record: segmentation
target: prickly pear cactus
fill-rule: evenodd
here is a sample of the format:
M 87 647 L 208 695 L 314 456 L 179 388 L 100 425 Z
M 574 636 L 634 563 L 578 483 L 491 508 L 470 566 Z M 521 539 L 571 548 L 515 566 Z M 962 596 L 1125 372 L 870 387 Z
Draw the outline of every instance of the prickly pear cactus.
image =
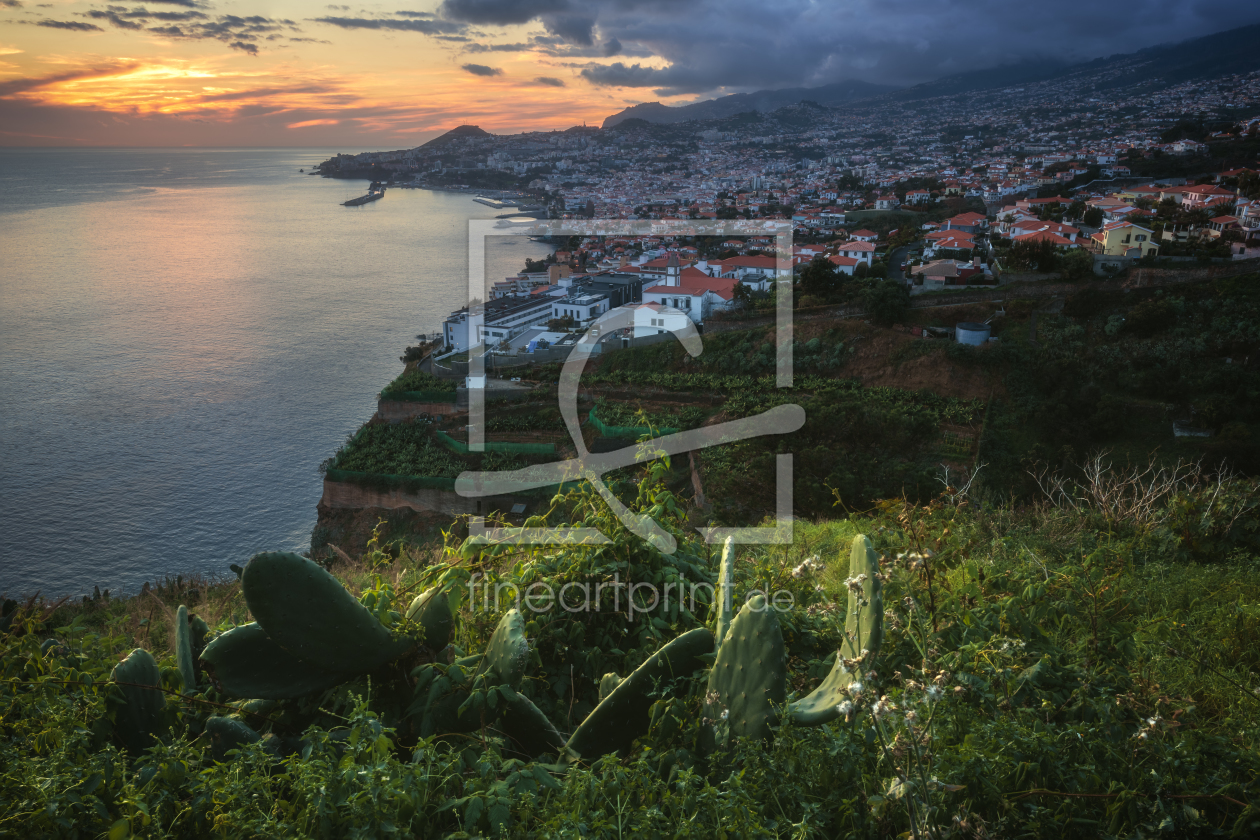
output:
M 622 678 L 616 673 L 608 673 L 603 676 L 599 685 L 599 699 L 601 702 L 622 682 Z
M 225 693 L 235 697 L 277 700 L 296 698 L 327 689 L 348 678 L 345 674 L 329 671 L 301 659 L 277 645 L 258 623 L 249 623 L 232 629 L 213 640 L 202 653 L 201 660 Z
M 528 663 L 529 651 L 524 618 L 518 610 L 512 608 L 502 618 L 488 643 L 476 674 L 484 674 L 491 685 L 509 684 L 513 689 L 518 689 Z
M 745 604 L 731 624 L 726 638 L 720 647 L 708 682 L 705 711 L 706 725 L 713 727 L 713 745 L 728 746 L 730 738 L 768 739 L 777 721 L 775 706 L 785 702 L 787 673 L 785 649 L 777 611 L 759 594 Z
M 547 717 L 524 695 L 517 693 L 514 698 L 508 701 L 499 721 L 498 729 L 502 731 L 513 751 L 535 758 L 545 755 L 563 756 L 565 741 Z
M 242 721 L 226 717 L 219 717 L 215 716 L 207 719 L 205 723 L 205 731 L 210 737 L 213 759 L 221 762 L 227 760 L 227 752 L 253 742 L 260 741 L 261 735 Z
M 866 536 L 860 535 L 853 539 L 849 571 L 849 591 L 844 638 L 833 669 L 815 691 L 789 705 L 788 714 L 795 725 L 818 725 L 838 718 L 840 714 L 838 707 L 847 697 L 844 690 L 859 679 L 861 667 L 875 659 L 881 646 L 884 612 L 880 577 L 879 557 Z
M 590 761 L 604 754 L 628 749 L 636 738 L 646 734 L 650 725 L 650 710 L 654 700 L 649 694 L 659 682 L 690 674 L 705 665 L 702 656 L 713 652 L 714 638 L 710 629 L 701 627 L 687 632 L 668 643 L 628 676 L 600 703 L 574 732 L 566 746 L 566 751 L 571 759 Z
M 206 646 L 209 633 L 209 628 L 205 621 L 199 616 L 193 615 L 190 621 L 190 642 L 194 658 L 198 658 Z
M 242 592 L 251 611 L 270 639 L 282 649 L 327 671 L 348 674 L 360 674 L 376 669 L 414 649 L 414 641 L 406 638 L 394 638 L 386 627 L 348 592 L 336 578 L 312 561 L 291 552 L 271 552 L 254 555 L 247 564 L 242 575 Z
M 442 651 L 449 644 L 454 622 L 454 617 L 445 593 L 435 588 L 422 593 L 413 600 L 406 613 L 406 618 L 420 628 L 422 632 L 421 643 L 434 652 Z
M 196 692 L 197 685 L 195 661 L 193 656 L 189 617 L 187 607 L 181 604 L 176 611 L 175 628 L 176 658 L 186 694 L 191 694 Z
M 728 537 L 724 545 L 721 560 L 717 588 L 715 592 L 717 603 L 715 633 L 715 648 L 719 651 L 731 624 L 734 612 L 732 601 L 732 593 L 734 581 L 733 570 L 735 555 L 734 537 Z
M 119 684 L 125 704 L 117 711 L 113 728 L 129 754 L 138 755 L 155 743 L 162 729 L 165 704 L 164 695 L 158 688 L 162 682 L 157 664 L 149 652 L 141 648 L 135 648 L 111 673 L 111 680 Z

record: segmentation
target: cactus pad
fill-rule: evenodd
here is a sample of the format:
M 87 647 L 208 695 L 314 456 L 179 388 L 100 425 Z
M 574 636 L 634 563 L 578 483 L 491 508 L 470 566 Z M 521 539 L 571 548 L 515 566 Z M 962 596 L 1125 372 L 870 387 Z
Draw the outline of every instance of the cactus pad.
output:
M 563 754 L 565 741 L 547 717 L 524 695 L 517 693 L 503 712 L 497 728 L 503 732 L 513 750 L 534 758 L 547 754 L 559 756 Z
M 519 610 L 511 609 L 502 618 L 487 645 L 483 658 L 477 668 L 476 675 L 485 674 L 492 685 L 508 684 L 514 689 L 518 688 L 523 677 L 528 663 L 529 648 L 525 633 L 525 621 Z
M 149 652 L 141 648 L 135 648 L 111 673 L 111 679 L 119 684 L 125 704 L 117 713 L 114 723 L 114 730 L 128 752 L 134 755 L 141 753 L 154 743 L 159 732 L 162 728 L 165 699 L 160 689 L 161 679 L 157 664 Z
M 228 751 L 260 740 L 260 735 L 245 723 L 231 718 L 212 716 L 205 721 L 205 731 L 210 737 L 213 758 L 217 761 L 226 761 Z
M 730 600 L 734 582 L 733 573 L 735 554 L 735 547 L 733 537 L 728 537 L 723 548 L 715 597 L 717 597 L 715 635 L 715 649 L 720 651 L 721 645 L 726 636 L 732 620 L 733 606 Z
M 668 643 L 628 676 L 600 703 L 574 732 L 566 747 L 570 757 L 590 761 L 601 755 L 628 749 L 635 739 L 647 733 L 650 725 L 649 711 L 655 699 L 649 695 L 659 682 L 690 674 L 706 664 L 700 657 L 713 652 L 714 638 L 710 629 L 701 627 L 687 632 Z
M 415 646 L 411 639 L 396 638 L 328 572 L 312 561 L 291 552 L 273 552 L 254 555 L 242 573 L 242 590 L 250 610 L 269 638 L 286 651 L 327 671 L 353 675 L 371 671 L 409 652 Z
M 853 539 L 849 570 L 850 580 L 866 575 L 861 582 L 861 594 L 850 588 L 845 625 L 845 635 L 832 670 L 815 691 L 789 705 L 789 716 L 795 725 L 818 725 L 838 718 L 840 713 L 837 707 L 848 697 L 845 691 L 857 678 L 857 671 L 846 668 L 843 659 L 855 659 L 866 649 L 868 656 L 864 663 L 869 663 L 878 652 L 882 641 L 883 611 L 882 586 L 877 576 L 880 572 L 879 557 L 866 536 L 860 535 Z
M 421 643 L 435 652 L 443 650 L 449 644 L 454 622 L 454 618 L 446 594 L 435 588 L 421 593 L 412 602 L 406 613 L 406 618 L 418 625 L 422 632 Z
M 177 662 L 183 683 L 185 694 L 195 693 L 197 686 L 195 662 L 193 656 L 189 617 L 187 607 L 181 604 L 177 610 L 175 620 L 175 637 Z
M 786 697 L 786 655 L 777 611 L 759 594 L 745 604 L 731 624 L 726 638 L 719 649 L 708 683 L 705 717 L 719 726 L 715 742 L 727 747 L 730 737 L 768 739 L 777 720 L 774 704 L 782 705 Z
M 232 629 L 213 640 L 202 653 L 201 661 L 209 667 L 214 678 L 227 694 L 236 697 L 279 700 L 296 698 L 326 689 L 346 679 L 346 675 L 326 670 L 300 659 L 271 640 L 259 624 L 249 623 Z

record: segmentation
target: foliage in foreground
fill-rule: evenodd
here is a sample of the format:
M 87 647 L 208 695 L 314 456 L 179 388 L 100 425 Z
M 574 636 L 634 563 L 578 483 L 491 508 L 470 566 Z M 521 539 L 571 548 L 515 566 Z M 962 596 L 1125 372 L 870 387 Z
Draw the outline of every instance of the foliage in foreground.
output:
M 923 507 L 887 502 L 859 519 L 797 527 L 794 545 L 743 549 L 735 566 L 737 606 L 752 589 L 792 592 L 794 606 L 780 617 L 788 663 L 788 702 L 807 694 L 832 667 L 852 582 L 844 548 L 855 533 L 866 532 L 886 558 L 884 646 L 859 687 L 850 686 L 846 717 L 818 728 L 781 727 L 771 743 L 739 742 L 705 760 L 699 752 L 707 678 L 704 670 L 663 687 L 647 734 L 627 754 L 571 766 L 523 761 L 488 733 L 422 737 L 389 702 L 394 691 L 410 689 L 408 672 L 385 669 L 305 701 L 244 709 L 203 683 L 194 696 L 182 696 L 176 663 L 150 632 L 132 638 L 126 612 L 148 611 L 146 599 L 110 609 L 20 607 L 0 641 L 0 833 L 5 836 L 628 837 L 878 837 L 905 834 L 968 837 L 1252 836 L 1260 827 L 1254 796 L 1260 765 L 1260 587 L 1256 557 L 1240 553 L 1207 566 L 1133 559 L 1132 533 L 1119 526 L 1100 529 L 1088 508 L 982 509 L 947 497 Z M 643 480 L 634 506 L 657 517 L 683 543 L 668 556 L 625 533 L 598 499 L 578 492 L 557 500 L 549 519 L 595 526 L 616 538 L 610 546 L 449 551 L 438 566 L 416 568 L 377 549 L 338 574 L 366 586 L 365 599 L 451 575 L 525 587 L 541 581 L 714 581 L 717 559 L 708 546 L 686 538 L 676 500 L 653 480 Z M 703 597 L 693 607 L 640 603 L 630 622 L 627 605 L 583 613 L 539 612 L 528 623 L 532 663 L 521 688 L 566 735 L 596 701 L 603 672 L 627 672 L 672 636 L 715 619 Z M 150 643 L 161 664 L 173 737 L 137 756 L 111 741 L 122 692 L 107 679 L 115 663 L 138 642 Z M 495 607 L 465 601 L 456 643 L 462 650 L 482 643 L 510 602 Z M 230 750 L 205 735 L 208 718 L 241 717 L 270 737 Z M 220 631 L 246 620 L 230 584 L 211 623 Z

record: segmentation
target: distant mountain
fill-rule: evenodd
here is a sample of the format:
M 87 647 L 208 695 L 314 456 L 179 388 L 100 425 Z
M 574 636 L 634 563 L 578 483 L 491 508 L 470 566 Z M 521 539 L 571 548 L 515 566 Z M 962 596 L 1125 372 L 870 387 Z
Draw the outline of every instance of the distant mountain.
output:
M 1041 82 L 1071 81 L 1081 90 L 1101 91 L 1136 87 L 1154 90 L 1193 80 L 1250 72 L 1260 68 L 1260 24 L 1238 28 L 1178 43 L 1157 45 L 1128 54 L 1118 54 L 1077 64 L 1048 61 L 1033 61 L 957 74 L 890 93 L 884 98 L 891 101 L 909 101 L 961 94 Z
M 750 111 L 767 113 L 808 99 L 827 107 L 850 105 L 863 99 L 872 104 L 880 102 L 907 102 L 1045 82 L 1068 82 L 1075 93 L 1100 92 L 1122 88 L 1152 91 L 1189 81 L 1250 72 L 1260 68 L 1260 24 L 1250 25 L 1178 43 L 1158 45 L 1127 54 L 1119 54 L 1078 64 L 1041 60 L 959 73 L 910 87 L 901 88 L 851 81 L 815 88 L 797 88 L 731 95 L 691 105 L 672 107 L 656 102 L 635 105 L 605 119 L 602 127 L 609 128 L 631 118 L 659 124 L 727 117 Z
M 693 120 L 714 119 L 752 111 L 768 112 L 806 100 L 811 100 L 823 106 L 832 106 L 877 96 L 897 89 L 892 86 L 872 84 L 854 80 L 812 88 L 794 88 L 735 94 L 685 106 L 667 106 L 657 102 L 635 105 L 605 119 L 602 128 L 610 128 L 627 119 L 635 118 L 658 124 L 669 124 Z
M 492 134 L 474 125 L 461 125 L 423 144 L 419 148 L 431 147 L 444 145 L 454 140 L 471 137 L 492 137 Z

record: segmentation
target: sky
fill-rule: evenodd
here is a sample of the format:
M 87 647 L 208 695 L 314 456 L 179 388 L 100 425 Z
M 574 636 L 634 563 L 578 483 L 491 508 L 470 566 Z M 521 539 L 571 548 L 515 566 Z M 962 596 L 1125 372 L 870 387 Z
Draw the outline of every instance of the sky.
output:
M 1033 59 L 1085 60 L 1204 35 L 1260 21 L 1255 0 L 1063 0 L 1054 4 L 982 0 L 427 0 L 345 5 L 289 0 L 50 0 L 0 0 L 0 145 L 413 147 L 460 124 L 474 124 L 497 134 L 591 124 L 640 101 L 683 104 L 741 91 L 829 84 L 851 79 L 890 85 L 910 85 L 947 75 Z

